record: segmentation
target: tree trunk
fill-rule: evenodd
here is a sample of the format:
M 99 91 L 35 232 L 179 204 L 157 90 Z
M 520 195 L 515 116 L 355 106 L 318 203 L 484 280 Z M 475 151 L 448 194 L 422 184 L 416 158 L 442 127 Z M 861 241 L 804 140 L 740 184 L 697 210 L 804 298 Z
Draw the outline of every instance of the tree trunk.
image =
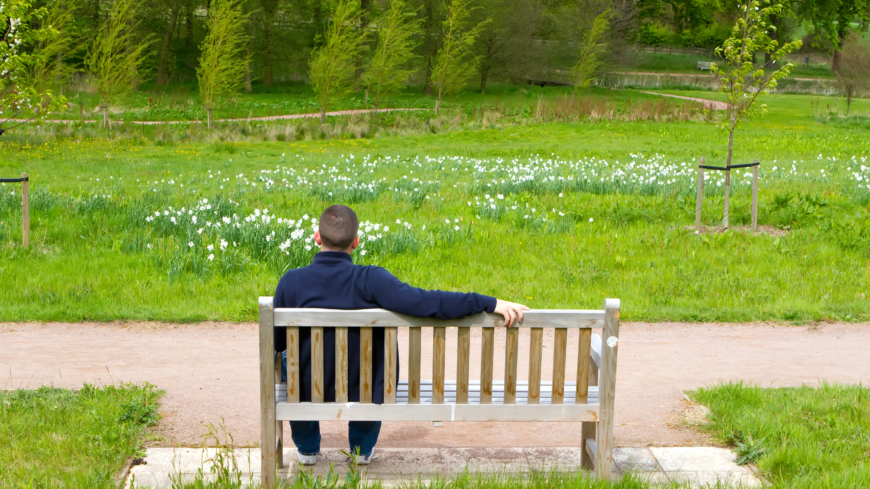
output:
M 437 51 L 436 41 L 438 36 L 433 34 L 432 31 L 435 24 L 434 11 L 432 4 L 434 0 L 424 0 L 424 39 L 423 43 L 424 47 L 425 77 L 423 91 L 425 95 L 431 95 L 432 88 L 430 79 L 434 65 L 434 58 Z M 435 102 L 437 107 L 438 101 Z
M 61 52 L 56 53 L 55 62 L 56 65 L 55 70 L 55 82 L 58 87 L 62 96 L 64 87 L 61 84 L 63 80 L 63 56 Z
M 103 107 L 103 127 L 107 129 L 111 129 L 111 125 L 109 115 L 109 109 L 108 105 L 107 105 Z
M 248 60 L 246 69 L 245 80 L 245 90 L 248 94 L 252 92 L 252 48 L 251 46 L 256 34 L 255 29 L 255 24 L 251 21 L 251 36 L 247 44 L 247 52 L 246 52 Z
M 841 51 L 838 49 L 834 51 L 832 58 L 832 71 L 835 73 L 839 73 L 840 71 Z
M 437 99 L 436 97 L 435 112 L 436 116 L 439 114 L 441 101 L 440 95 Z
M 723 218 L 723 229 L 729 229 L 730 195 L 730 168 L 732 160 L 733 148 L 734 133 L 737 121 L 736 118 L 736 113 L 732 109 L 731 124 L 729 134 L 729 141 L 726 165 L 726 177 L 724 193 Z
M 325 107 L 321 106 L 320 111 L 320 118 L 321 124 L 325 124 L 326 122 L 326 112 Z
M 849 91 L 846 96 L 847 100 L 847 109 L 845 115 L 845 117 L 848 117 L 850 112 L 850 108 L 852 95 L 851 91 Z
M 160 50 L 157 71 L 156 84 L 161 85 L 166 83 L 167 73 L 166 75 L 167 68 L 170 45 L 176 24 L 179 11 L 179 8 L 171 8 L 170 22 L 167 30 L 166 30 Z
M 263 50 L 263 84 L 270 87 L 273 83 L 273 76 L 274 50 L 272 37 L 277 9 L 277 0 L 262 0 L 263 10 L 263 31 L 264 35 Z
M 359 35 L 363 37 L 367 37 L 371 14 L 372 0 L 361 0 L 360 32 Z M 355 81 L 354 83 L 355 89 L 359 91 L 363 72 L 363 57 L 359 56 L 356 61 Z
M 488 75 L 488 71 L 490 71 L 486 68 L 482 68 L 481 70 L 480 89 L 482 94 L 485 94 L 486 87 Z
M 193 0 L 189 0 L 186 2 L 185 21 L 186 34 L 185 43 L 185 48 L 188 52 L 193 48 L 194 40 L 193 11 L 195 7 L 191 5 Z
M 211 107 L 206 109 L 207 115 L 207 129 L 211 130 L 212 126 L 212 111 Z

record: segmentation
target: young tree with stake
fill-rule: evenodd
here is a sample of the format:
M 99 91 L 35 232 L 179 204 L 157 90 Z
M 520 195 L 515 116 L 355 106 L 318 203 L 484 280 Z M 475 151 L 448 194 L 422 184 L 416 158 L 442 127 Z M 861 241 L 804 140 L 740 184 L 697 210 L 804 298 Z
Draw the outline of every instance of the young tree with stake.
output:
M 419 32 L 419 25 L 415 18 L 414 12 L 409 10 L 405 0 L 391 0 L 389 8 L 381 17 L 377 23 L 378 27 L 377 37 L 378 41 L 377 47 L 367 70 L 363 77 L 363 84 L 373 98 L 373 112 L 377 112 L 382 99 L 400 90 L 413 72 L 408 66 L 409 61 L 414 57 L 414 50 L 417 44 L 413 37 Z
M 359 3 L 352 0 L 339 0 L 322 40 L 322 44 L 312 55 L 309 72 L 310 81 L 320 106 L 321 123 L 325 123 L 327 110 L 332 101 L 352 92 L 356 69 L 356 62 L 365 47 L 365 37 L 357 29 L 360 19 Z
M 211 130 L 213 118 L 213 110 L 223 97 L 237 93 L 244 85 L 249 61 L 246 46 L 246 29 L 249 16 L 243 12 L 242 0 L 215 0 L 208 12 L 207 34 L 201 46 L 200 64 L 197 71 L 201 101 L 206 111 L 207 119 L 207 127 Z
M 0 113 L 4 119 L 0 126 L 23 114 L 28 114 L 29 118 L 10 127 L 0 127 L 0 136 L 6 131 L 32 120 L 43 118 L 48 114 L 62 108 L 67 104 L 63 96 L 55 96 L 47 86 L 29 75 L 47 62 L 45 54 L 39 51 L 38 46 L 58 37 L 60 33 L 51 25 L 35 26 L 48 17 L 49 12 L 44 8 L 33 8 L 30 0 L 8 0 L 0 3 L 0 24 L 5 26 L 4 32 L 0 36 Z
M 758 97 L 777 87 L 778 81 L 789 74 L 793 65 L 787 62 L 780 69 L 765 71 L 766 65 L 755 67 L 756 52 L 770 53 L 771 64 L 774 64 L 788 54 L 800 48 L 801 42 L 795 41 L 779 45 L 778 41 L 770 39 L 769 33 L 776 29 L 768 20 L 771 15 L 780 15 L 784 6 L 775 0 L 749 0 L 738 7 L 738 16 L 730 37 L 716 51 L 717 55 L 725 60 L 721 68 L 717 62 L 711 66 L 711 71 L 719 78 L 720 90 L 727 98 L 726 120 L 718 125 L 727 130 L 729 136 L 726 168 L 731 166 L 735 131 L 740 121 L 753 113 L 763 113 L 767 110 L 764 104 L 755 109 L 752 108 Z M 726 176 L 724 194 L 723 227 L 727 229 L 729 225 L 730 169 L 726 169 Z
M 439 113 L 441 102 L 444 97 L 457 93 L 464 88 L 477 70 L 478 61 L 472 52 L 480 31 L 485 22 L 469 27 L 471 10 L 468 0 L 449 0 L 446 10 L 446 17 L 443 23 L 443 43 L 436 56 L 430 80 L 436 92 L 436 99 L 435 112 Z
M 578 89 L 587 89 L 591 84 L 592 78 L 598 69 L 600 62 L 599 56 L 606 46 L 603 40 L 609 28 L 609 21 L 610 11 L 607 10 L 595 17 L 592 24 L 583 39 L 577 61 L 572 68 L 572 83 L 573 87 L 572 96 L 572 102 Z
M 842 95 L 846 97 L 846 110 L 845 117 L 849 116 L 852 98 L 862 92 L 870 92 L 870 47 L 862 44 L 857 34 L 853 34 L 842 46 L 839 70 L 836 74 L 838 87 Z
M 109 111 L 121 96 L 129 92 L 139 75 L 139 69 L 146 56 L 146 51 L 150 46 L 152 40 L 149 36 L 143 39 L 136 30 L 140 22 L 136 18 L 136 13 L 140 5 L 138 0 L 115 0 L 108 18 L 101 27 L 85 61 L 88 70 L 95 79 L 100 100 L 100 107 L 103 112 L 103 127 L 110 127 Z

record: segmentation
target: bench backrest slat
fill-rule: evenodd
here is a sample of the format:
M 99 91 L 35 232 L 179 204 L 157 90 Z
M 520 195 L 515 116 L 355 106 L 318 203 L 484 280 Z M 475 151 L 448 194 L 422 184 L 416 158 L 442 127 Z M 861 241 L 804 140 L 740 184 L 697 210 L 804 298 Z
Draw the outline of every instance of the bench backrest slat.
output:
M 296 309 L 279 308 L 274 310 L 275 326 L 314 327 L 318 326 L 331 327 L 473 327 L 503 327 L 504 318 L 499 314 L 483 313 L 460 319 L 447 321 L 431 318 L 421 318 L 409 316 L 380 309 L 354 310 L 342 310 L 307 308 Z M 604 312 L 600 310 L 533 310 L 525 313 L 524 321 L 517 326 L 520 328 L 602 328 L 604 323 Z

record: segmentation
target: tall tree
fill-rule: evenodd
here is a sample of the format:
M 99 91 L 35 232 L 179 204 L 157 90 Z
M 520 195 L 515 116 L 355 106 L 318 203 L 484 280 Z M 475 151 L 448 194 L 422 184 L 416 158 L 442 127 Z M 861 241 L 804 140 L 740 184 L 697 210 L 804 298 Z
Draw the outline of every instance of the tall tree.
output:
M 262 11 L 263 27 L 262 59 L 263 67 L 263 84 L 266 86 L 272 86 L 274 78 L 275 44 L 274 34 L 275 24 L 275 18 L 278 6 L 278 0 L 260 0 L 260 6 Z
M 309 70 L 309 77 L 317 99 L 320 105 L 321 122 L 325 123 L 327 110 L 332 101 L 352 92 L 357 59 L 363 51 L 365 39 L 358 31 L 360 12 L 355 0 L 338 0 L 329 24 L 322 39 L 322 44 L 313 52 Z
M 47 15 L 39 21 L 40 26 L 50 27 L 54 33 L 34 43 L 32 52 L 34 56 L 27 70 L 28 81 L 40 92 L 50 90 L 53 86 L 62 91 L 64 84 L 71 78 L 73 71 L 73 67 L 63 61 L 80 48 L 81 40 L 75 29 L 75 15 L 78 7 L 74 1 L 68 0 L 55 0 L 46 3 Z
M 55 39 L 60 35 L 53 26 L 39 24 L 50 15 L 46 8 L 34 8 L 30 0 L 8 0 L 3 2 L 0 12 L 0 25 L 4 25 L 5 29 L 0 35 L 0 112 L 5 119 L 0 125 L 4 124 L 22 114 L 29 114 L 31 120 L 40 118 L 65 106 L 66 100 L 61 96 L 55 96 L 49 88 L 39 85 L 28 73 L 35 69 L 38 65 L 47 61 L 45 55 L 32 51 L 35 46 Z M 0 135 L 10 128 L 15 126 L 0 128 Z
M 769 34 L 774 27 L 769 21 L 771 16 L 780 14 L 784 6 L 776 0 L 749 0 L 740 6 L 740 14 L 735 23 L 731 35 L 722 46 L 716 49 L 716 54 L 725 60 L 722 68 L 715 62 L 711 67 L 711 71 L 717 76 L 720 83 L 720 90 L 726 97 L 728 104 L 726 111 L 727 119 L 719 125 L 728 131 L 728 146 L 724 195 L 723 228 L 729 228 L 730 194 L 730 168 L 732 160 L 735 129 L 740 121 L 754 112 L 763 112 L 767 109 L 763 104 L 757 109 L 752 108 L 758 97 L 777 87 L 779 80 L 789 75 L 793 65 L 787 62 L 777 70 L 766 71 L 764 66 L 756 67 L 755 60 L 757 52 L 770 52 L 773 63 L 781 60 L 788 54 L 800 48 L 802 42 L 798 41 L 783 44 L 771 39 Z
M 443 97 L 457 93 L 463 89 L 477 70 L 478 60 L 474 55 L 473 48 L 483 24 L 470 25 L 471 11 L 470 0 L 449 0 L 446 10 L 446 17 L 443 24 L 442 44 L 435 59 L 430 80 L 436 93 L 435 111 L 438 115 Z
M 537 22 L 541 12 L 539 0 L 478 0 L 477 5 L 480 7 L 473 12 L 472 17 L 478 24 L 490 19 L 481 29 L 475 49 L 479 59 L 480 91 L 485 94 L 488 81 L 495 75 L 515 80 L 529 76 L 534 69 L 541 55 L 536 34 Z
M 431 77 L 439 47 L 441 42 L 441 24 L 443 16 L 443 0 L 421 0 L 420 8 L 423 12 L 422 21 L 422 26 L 423 40 L 421 44 L 424 76 L 424 85 L 423 90 L 426 95 L 431 94 Z
M 843 44 L 841 51 L 840 68 L 837 74 L 837 84 L 842 95 L 846 97 L 846 117 L 850 112 L 852 97 L 864 92 L 870 93 L 870 47 L 861 43 L 858 34 L 852 34 L 848 40 Z
M 858 32 L 865 31 L 870 23 L 870 0 L 806 0 L 798 4 L 798 14 L 801 19 L 807 22 L 812 26 L 814 33 L 828 41 L 832 49 L 832 70 L 836 73 L 839 69 L 842 44 L 846 41 L 851 32 Z M 857 21 L 858 27 L 852 27 Z
M 419 25 L 413 12 L 409 10 L 405 0 L 392 0 L 388 10 L 384 12 L 378 20 L 377 47 L 362 80 L 363 84 L 373 99 L 373 110 L 377 111 L 382 99 L 400 90 L 414 71 L 407 66 L 414 56 L 415 42 L 414 37 L 419 31 Z
M 183 0 L 161 0 L 159 4 L 163 12 L 168 12 L 168 20 L 165 31 L 162 38 L 158 55 L 156 82 L 159 85 L 167 83 L 167 66 L 169 61 L 170 49 L 172 40 L 180 13 L 184 5 Z
M 197 71 L 201 101 L 206 109 L 208 129 L 212 127 L 212 112 L 216 105 L 221 102 L 223 97 L 237 93 L 243 86 L 248 59 L 246 57 L 246 27 L 249 17 L 243 12 L 242 0 L 212 0 L 207 26 L 208 31 L 201 47 L 200 65 Z
M 121 96 L 129 92 L 138 78 L 140 67 L 145 59 L 146 53 L 152 41 L 149 37 L 143 38 L 135 31 L 140 22 L 135 16 L 140 5 L 139 0 L 116 0 L 111 9 L 108 18 L 101 27 L 86 59 L 86 65 L 90 73 L 96 81 L 102 111 L 104 127 L 110 127 L 109 111 Z

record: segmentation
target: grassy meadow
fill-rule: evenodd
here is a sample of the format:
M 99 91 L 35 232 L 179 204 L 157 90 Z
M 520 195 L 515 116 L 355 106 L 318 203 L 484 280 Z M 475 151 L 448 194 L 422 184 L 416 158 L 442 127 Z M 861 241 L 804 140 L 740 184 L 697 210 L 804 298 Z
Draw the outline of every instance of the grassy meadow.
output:
M 0 470 L 0 486 L 20 488 L 64 487 L 117 488 L 120 468 L 132 457 L 140 456 L 142 439 L 146 429 L 158 421 L 158 400 L 161 393 L 149 385 L 137 386 L 131 385 L 98 387 L 87 385 L 77 391 L 47 387 L 31 390 L 0 391 Z
M 539 111 L 535 93 L 516 89 L 515 113 L 504 110 L 496 94 L 435 117 L 428 111 L 374 120 L 368 115 L 332 119 L 326 126 L 313 121 L 221 124 L 210 133 L 197 125 L 120 126 L 108 134 L 90 124 L 46 125 L 10 132 L 0 142 L 0 175 L 31 174 L 31 248 L 21 248 L 18 185 L 0 185 L 0 321 L 144 319 L 178 321 L 255 319 L 255 296 L 271 294 L 283 270 L 310 262 L 312 222 L 329 203 L 352 205 L 366 224 L 357 263 L 383 265 L 403 280 L 426 288 L 473 290 L 541 308 L 598 308 L 605 296 L 622 298 L 624 319 L 660 321 L 865 320 L 870 316 L 870 221 L 868 215 L 870 167 L 866 115 L 844 122 L 814 118 L 811 108 L 831 98 L 793 95 L 767 96 L 770 113 L 740 126 L 734 163 L 761 159 L 759 219 L 766 232 L 755 235 L 744 230 L 750 219 L 749 178 L 744 170 L 734 171 L 731 232 L 693 233 L 697 158 L 706 156 L 708 164 L 723 164 L 727 138 L 691 102 L 654 100 L 630 91 L 596 91 L 569 104 L 562 89 L 547 89 Z M 703 213 L 705 225 L 716 225 L 721 217 L 721 175 L 709 173 Z M 854 111 L 868 114 L 870 101 L 855 100 Z M 292 126 L 294 137 L 276 138 Z M 610 106 L 610 116 L 593 111 Z

